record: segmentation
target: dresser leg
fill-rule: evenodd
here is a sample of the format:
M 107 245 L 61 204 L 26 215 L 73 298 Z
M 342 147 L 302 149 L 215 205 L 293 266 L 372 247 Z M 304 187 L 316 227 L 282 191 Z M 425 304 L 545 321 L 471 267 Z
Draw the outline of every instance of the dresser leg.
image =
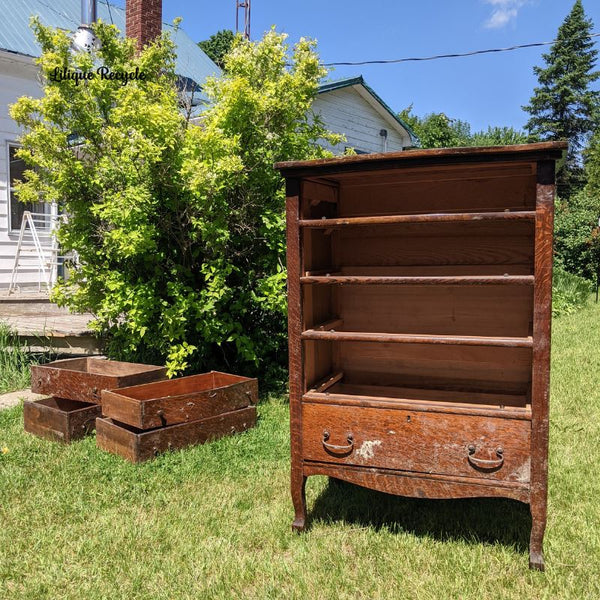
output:
M 295 512 L 295 518 L 292 524 L 292 530 L 298 532 L 304 531 L 306 522 L 306 500 L 305 493 L 306 477 L 302 474 L 301 470 L 292 469 L 291 486 L 292 499 Z
M 544 498 L 544 501 L 536 501 L 531 503 L 530 507 L 532 518 L 532 524 L 530 540 L 530 556 L 529 563 L 530 569 L 544 571 L 543 540 L 546 524 L 546 503 Z

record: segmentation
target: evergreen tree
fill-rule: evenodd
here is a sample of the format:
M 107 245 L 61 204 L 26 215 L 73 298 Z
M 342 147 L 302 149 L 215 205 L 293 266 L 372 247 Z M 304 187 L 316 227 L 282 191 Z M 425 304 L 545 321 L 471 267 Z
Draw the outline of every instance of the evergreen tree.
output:
M 598 53 L 590 36 L 593 26 L 591 19 L 586 18 L 581 0 L 576 0 L 571 11 L 559 28 L 556 40 L 547 54 L 542 54 L 546 67 L 533 67 L 539 83 L 528 105 L 522 108 L 531 115 L 525 127 L 530 134 L 544 140 L 569 140 L 569 150 L 566 162 L 559 171 L 558 178 L 559 193 L 567 198 L 577 187 L 582 178 L 581 150 L 593 130 L 598 123 L 599 92 L 591 89 L 590 85 L 600 77 L 600 72 L 595 70 L 596 60 Z
M 225 29 L 219 31 L 206 40 L 198 42 L 198 46 L 206 53 L 208 57 L 220 67 L 224 69 L 224 57 L 232 48 L 235 35 L 231 30 Z

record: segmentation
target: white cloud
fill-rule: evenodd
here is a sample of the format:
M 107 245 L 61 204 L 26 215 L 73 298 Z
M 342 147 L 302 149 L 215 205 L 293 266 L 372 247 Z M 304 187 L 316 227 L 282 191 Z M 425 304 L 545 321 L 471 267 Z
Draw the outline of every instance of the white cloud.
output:
M 485 28 L 499 28 L 503 27 L 516 18 L 521 7 L 526 4 L 526 0 L 484 0 L 485 2 L 493 7 L 492 13 L 484 24 Z

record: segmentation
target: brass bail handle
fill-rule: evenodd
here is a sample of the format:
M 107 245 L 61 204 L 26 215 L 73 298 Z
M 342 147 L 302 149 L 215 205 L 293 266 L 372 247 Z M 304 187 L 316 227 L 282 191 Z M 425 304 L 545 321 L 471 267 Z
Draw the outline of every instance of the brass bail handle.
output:
M 504 451 L 502 447 L 498 447 L 495 451 L 497 459 L 481 459 L 474 456 L 477 449 L 475 445 L 471 444 L 468 448 L 468 460 L 471 465 L 476 468 L 489 470 L 498 468 L 502 466 L 504 461 Z
M 322 443 L 325 448 L 330 452 L 334 454 L 344 454 L 349 453 L 353 450 L 354 442 L 354 438 L 352 433 L 348 433 L 346 438 L 348 443 L 347 445 L 337 445 L 328 443 L 330 436 L 330 432 L 324 429 Z

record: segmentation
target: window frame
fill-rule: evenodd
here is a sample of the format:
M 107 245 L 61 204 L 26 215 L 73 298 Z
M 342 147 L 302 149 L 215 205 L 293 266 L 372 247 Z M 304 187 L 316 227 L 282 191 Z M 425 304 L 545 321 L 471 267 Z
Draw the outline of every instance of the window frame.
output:
M 15 202 L 19 203 L 19 200 L 13 196 L 14 193 L 13 178 L 11 171 L 11 149 L 18 149 L 23 146 L 16 141 L 6 140 L 6 147 L 7 181 L 6 191 L 7 189 L 7 217 L 8 233 L 14 235 L 19 234 L 21 227 L 21 222 L 17 223 L 13 223 L 13 205 Z M 43 206 L 43 210 L 39 211 L 50 216 L 51 211 L 49 205 L 43 201 L 39 204 Z M 20 203 L 22 205 L 27 207 L 27 204 Z M 24 208 L 24 211 L 32 209 Z

